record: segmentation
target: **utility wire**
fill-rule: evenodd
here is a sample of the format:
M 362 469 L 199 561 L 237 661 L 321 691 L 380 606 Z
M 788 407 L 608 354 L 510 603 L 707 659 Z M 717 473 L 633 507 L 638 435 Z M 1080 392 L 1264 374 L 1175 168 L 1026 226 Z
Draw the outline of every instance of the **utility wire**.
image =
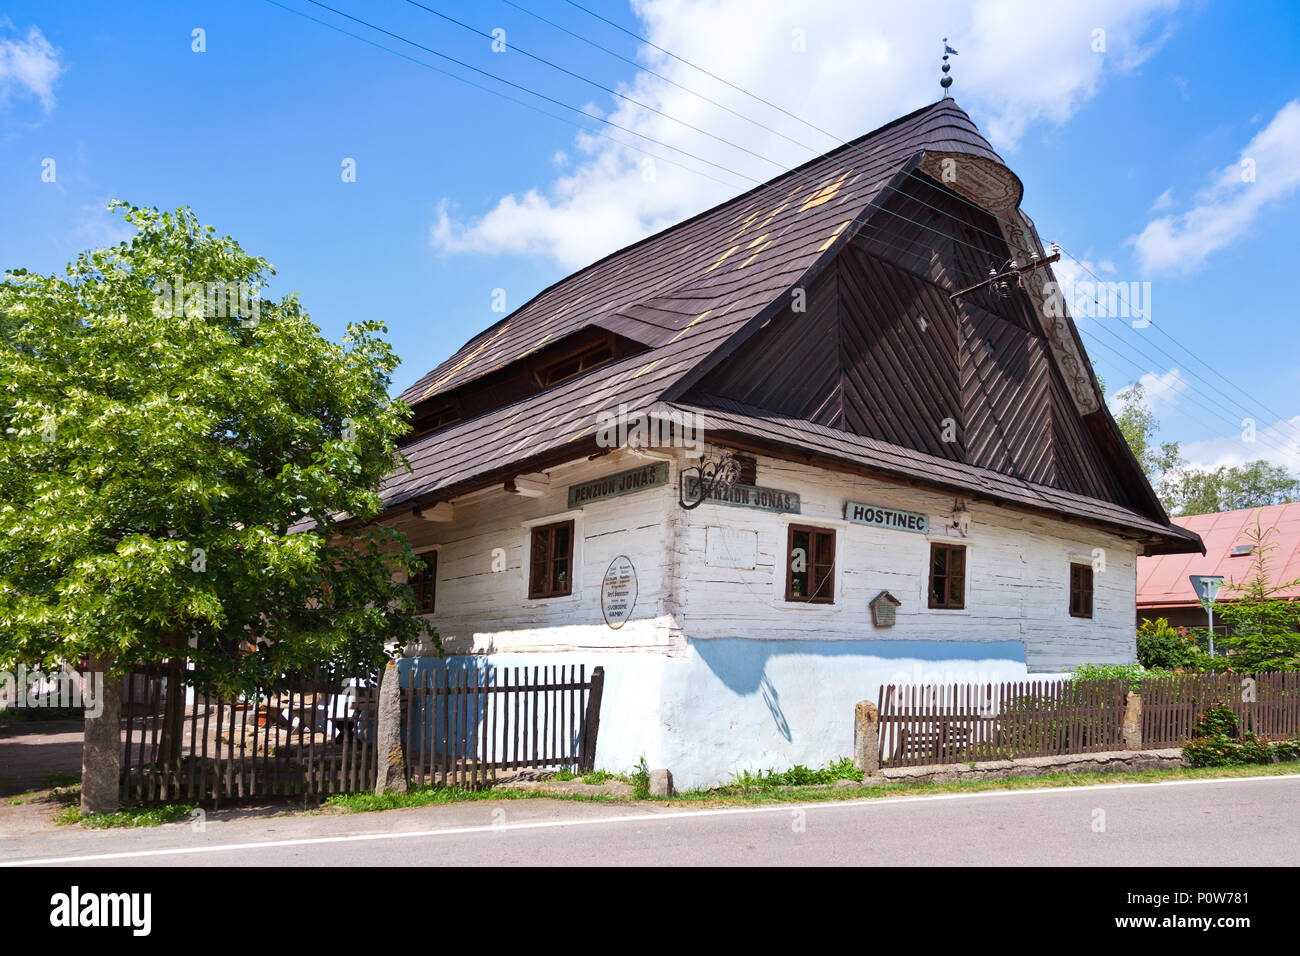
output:
M 1210 371 L 1231 384 L 1248 399 L 1275 418 L 1279 423 L 1296 430 L 1294 425 L 1278 413 L 1273 411 L 1262 402 L 1216 371 L 1184 345 L 1153 321 L 1149 321 L 1149 327 L 1154 328 L 1190 356 L 1198 361 Z M 1248 416 L 1253 416 L 1253 411 L 1235 399 L 1193 369 L 1188 368 L 1189 372 L 1213 391 L 1218 394 Z M 1063 253 L 1099 283 L 1106 283 L 1088 265 L 1069 253 Z M 1155 343 L 1151 346 L 1177 365 L 1187 365 Z M 1132 312 L 1132 308 L 1120 290 L 1121 299 L 1127 311 Z
M 294 15 L 303 18 L 407 61 L 537 113 L 570 125 L 584 132 L 602 137 L 618 145 L 701 176 L 726 188 L 735 188 L 735 184 L 726 182 L 707 173 L 678 162 L 670 158 L 657 155 L 634 144 L 617 139 L 601 129 L 588 127 L 566 116 L 554 113 L 522 100 L 403 53 L 304 12 L 291 8 L 275 0 L 265 0 L 270 4 Z
M 651 41 L 642 34 L 629 29 L 573 0 L 566 0 L 570 5 L 599 20 L 640 42 L 738 92 L 834 140 L 841 140 L 836 135 L 765 98 L 749 91 Z M 1282 415 L 1245 390 L 1234 381 L 1215 369 L 1161 327 L 1152 322 L 1151 326 L 1209 371 L 1232 386 L 1238 392 L 1271 416 L 1280 425 L 1284 425 L 1300 436 L 1300 429 Z M 813 149 L 769 127 L 686 87 L 645 66 L 640 68 L 719 107 L 791 142 Z M 1188 368 L 1189 372 L 1210 388 L 1250 416 L 1252 412 L 1217 386 L 1211 383 L 1193 369 Z M 943 210 L 935 210 L 1003 242 L 1005 237 L 997 237 L 976 225 L 965 223 Z M 524 10 L 532 15 L 571 35 L 586 39 L 540 15 Z M 588 39 L 587 42 L 626 62 L 634 62 Z M 1103 281 L 1087 266 L 1071 255 L 1073 261 L 1099 281 Z M 954 192 L 958 199 L 978 210 L 989 212 Z M 1166 351 L 1153 344 L 1163 354 L 1177 365 L 1181 363 Z M 518 4 L 508 0 L 503 0 L 507 5 L 523 10 Z M 914 171 L 907 171 L 908 178 L 919 178 Z M 995 222 L 1001 218 L 994 215 Z
M 654 139 L 629 128 L 620 125 L 604 119 L 600 117 L 593 116 L 578 108 L 532 90 L 530 90 L 518 84 L 514 83 L 488 71 L 482 70 L 455 58 L 449 56 L 431 48 L 418 43 L 400 35 L 384 29 L 359 18 L 352 16 L 327 5 L 316 0 L 307 0 L 317 6 L 344 17 L 355 22 L 360 23 L 388 36 L 392 37 L 401 41 L 407 43 L 441 58 L 448 60 L 472 71 L 496 80 L 500 82 L 536 96 L 549 102 L 553 103 L 571 111 L 576 112 L 585 117 L 606 123 L 616 128 L 621 129 L 638 137 L 657 144 L 664 147 L 683 154 L 696 160 L 731 173 L 739 177 L 750 180 L 758 185 L 762 189 L 772 189 L 773 185 L 771 182 L 763 183 L 746 174 L 735 172 L 701 157 L 689 152 Z M 512 48 L 539 62 L 543 63 L 569 75 L 582 80 L 607 91 L 614 95 L 619 96 L 637 105 L 650 110 L 677 122 L 682 122 L 657 109 L 648 106 L 630 98 L 624 97 L 616 91 L 610 89 L 594 81 L 589 80 L 573 72 L 550 61 L 522 49 L 517 46 Z M 959 237 L 943 232 L 943 231 L 919 222 L 901 214 L 897 213 L 892 210 L 882 208 L 878 211 L 883 211 L 890 215 L 904 220 L 914 225 L 926 230 L 937 234 L 950 241 L 953 241 L 971 248 L 984 257 L 988 257 L 989 253 L 988 250 L 981 248 L 963 240 Z M 509 97 L 487 88 L 471 82 L 448 72 L 437 68 L 430 65 L 406 56 L 395 51 L 388 50 L 388 48 L 374 44 L 362 37 L 340 30 L 342 32 L 348 35 L 366 42 L 399 56 L 430 68 L 436 71 L 468 83 L 472 86 L 495 94 L 514 102 L 536 109 L 521 101 L 516 100 L 512 97 Z M 464 23 L 423 5 L 412 0 L 408 0 L 409 3 L 435 15 L 443 19 L 453 23 L 480 36 L 490 39 L 492 39 L 491 35 L 483 33 Z M 777 165 L 781 165 L 774 161 L 760 155 L 744 147 L 739 146 L 726 140 L 686 123 L 681 124 L 685 126 L 703 133 L 723 143 L 740 149 L 765 161 Z M 715 76 L 707 71 L 688 63 L 688 61 L 682 60 L 682 62 L 686 63 L 694 68 L 698 69 L 731 87 L 741 92 L 745 92 L 752 97 L 796 119 L 800 119 L 799 118 L 780 108 L 753 94 L 749 94 L 742 89 L 720 78 Z M 957 219 L 955 215 L 945 210 L 940 210 L 935 207 L 931 206 L 929 207 L 968 228 L 973 225 L 962 220 Z M 996 240 L 1000 243 L 1005 242 L 1005 237 L 1001 236 L 997 236 L 982 229 L 980 231 L 992 238 Z M 829 136 L 834 136 L 806 121 L 800 120 L 804 124 Z M 305 14 L 299 14 L 307 18 L 337 30 L 338 28 L 324 22 L 308 16 Z M 800 173 L 796 169 L 795 173 L 810 181 L 820 185 L 820 181 L 814 180 L 805 174 Z M 1213 390 L 1221 394 L 1225 394 L 1215 386 L 1197 375 L 1203 381 Z M 640 152 L 644 153 L 647 152 L 629 144 L 622 143 L 618 140 L 611 140 L 622 145 L 626 145 Z M 299 12 L 283 6 L 273 0 L 267 0 L 275 5 L 295 13 Z M 682 59 L 651 43 L 650 45 L 675 58 L 675 59 Z M 962 199 L 974 208 L 978 209 L 986 214 L 988 212 L 961 197 L 957 197 Z M 1078 264 L 1095 277 L 1094 273 L 1081 263 Z M 607 22 L 613 23 L 596 14 L 591 14 Z M 914 173 L 908 172 L 908 176 L 919 179 L 921 177 L 916 177 Z M 662 157 L 654 157 L 671 163 L 672 161 Z M 925 205 L 930 205 L 915 197 L 911 197 Z M 883 162 L 888 166 L 888 161 L 882 160 L 876 157 L 877 161 Z M 854 172 L 860 172 L 856 169 L 851 167 L 844 167 L 849 169 Z M 696 170 L 690 170 L 701 175 L 708 175 Z M 1172 360 L 1178 361 L 1167 353 L 1163 353 Z M 554 117 L 554 115 L 543 111 L 539 111 L 546 115 Z M 1151 359 L 1151 356 L 1141 352 L 1145 358 Z M 574 3 L 573 5 L 585 10 L 581 5 Z M 887 183 L 884 188 L 892 188 L 897 189 L 897 187 L 890 187 Z M 1188 351 L 1188 355 L 1192 353 L 1183 346 L 1184 351 Z M 1070 256 L 1071 259 L 1077 262 L 1079 261 L 1072 256 Z M 636 36 L 629 31 L 623 30 L 631 35 Z M 718 180 L 708 177 L 715 182 L 719 182 Z M 760 126 L 764 125 L 751 120 Z M 512 3 L 509 5 L 517 7 L 517 5 Z M 1223 417 L 1221 412 L 1219 412 L 1220 417 Z M 681 164 L 672 163 L 676 166 Z M 683 168 L 690 169 L 690 167 L 681 167 Z M 580 128 L 586 129 L 578 124 Z M 729 112 L 736 112 L 728 109 Z M 739 117 L 742 114 L 736 113 Z M 770 127 L 763 127 L 770 130 Z M 1161 330 L 1162 334 L 1167 334 Z M 1240 404 L 1235 402 L 1240 408 Z M 591 13 L 590 10 L 585 12 Z M 573 0 L 569 0 L 572 4 Z M 779 133 L 776 135 L 784 135 Z M 647 153 L 647 155 L 655 155 Z M 618 27 L 622 30 L 624 28 Z M 638 38 L 643 40 L 645 38 Z M 648 43 L 650 41 L 643 41 Z M 590 129 L 588 132 L 592 132 Z M 1132 363 L 1136 366 L 1136 363 Z M 1193 374 L 1196 374 L 1193 370 Z

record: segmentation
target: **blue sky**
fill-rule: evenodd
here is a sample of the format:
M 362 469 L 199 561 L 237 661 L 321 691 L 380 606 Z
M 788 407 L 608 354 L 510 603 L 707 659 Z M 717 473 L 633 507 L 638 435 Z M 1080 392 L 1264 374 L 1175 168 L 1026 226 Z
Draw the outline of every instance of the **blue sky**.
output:
M 57 271 L 80 249 L 120 239 L 120 228 L 101 209 L 112 196 L 166 208 L 183 204 L 277 266 L 276 294 L 296 290 L 327 335 L 338 338 L 349 319 L 382 317 L 404 362 L 394 386 L 410 383 L 495 319 L 493 291 L 504 288 L 509 309 L 590 260 L 738 192 L 836 142 L 654 50 L 561 0 L 521 0 L 517 3 L 678 83 L 620 61 L 499 0 L 420 0 L 483 31 L 506 30 L 506 50 L 402 0 L 330 0 L 328 5 L 719 165 L 727 172 L 614 130 L 610 140 L 578 132 L 600 124 L 568 114 L 572 124 L 533 112 L 259 0 L 223 3 L 0 3 L 0 267 Z M 953 92 L 1026 184 L 1023 206 L 1043 234 L 1107 280 L 1150 283 L 1152 329 L 1133 329 L 1126 318 L 1079 318 L 1086 346 L 1112 390 L 1145 373 L 1163 429 L 1198 464 L 1266 457 L 1300 470 L 1300 354 L 1288 281 L 1297 245 L 1292 224 L 1300 205 L 1300 4 L 1135 0 L 1071 5 L 1066 13 L 998 0 L 965 4 L 761 3 L 642 0 L 635 5 L 583 2 L 684 58 L 847 139 L 937 98 L 939 40 L 955 46 Z M 488 86 L 491 81 L 301 0 L 278 2 Z M 767 164 L 521 53 L 533 52 L 591 80 L 770 158 Z M 717 110 L 680 86 L 716 99 L 771 129 Z M 1240 419 L 1255 417 L 1260 441 L 1242 443 Z M 343 160 L 356 160 L 356 182 L 342 182 Z M 40 179 L 46 158 L 55 160 L 55 182 Z M 1242 158 L 1251 159 L 1254 181 L 1241 181 Z M 204 30 L 205 52 L 193 51 L 195 29 Z M 1228 385 L 1175 343 L 1232 380 Z M 636 141 L 659 159 L 626 149 Z

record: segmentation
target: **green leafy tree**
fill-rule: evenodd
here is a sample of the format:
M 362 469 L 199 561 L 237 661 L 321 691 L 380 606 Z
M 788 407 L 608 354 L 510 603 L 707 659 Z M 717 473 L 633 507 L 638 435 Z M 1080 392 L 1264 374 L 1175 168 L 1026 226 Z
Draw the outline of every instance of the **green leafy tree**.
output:
M 1258 507 L 1300 500 L 1300 480 L 1283 466 L 1274 465 L 1264 460 L 1257 460 L 1241 466 L 1224 466 L 1211 470 L 1177 467 L 1171 470 L 1162 482 L 1162 490 L 1172 510 L 1181 515 L 1204 514 Z
M 181 208 L 173 213 L 112 203 L 138 232 L 116 246 L 82 254 L 60 276 L 8 271 L 0 284 L 0 583 L 0 668 L 54 666 L 88 659 L 112 676 L 140 665 L 184 656 L 195 664 L 194 680 L 205 692 L 235 693 L 317 665 L 372 666 L 383 660 L 385 645 L 414 640 L 413 595 L 393 574 L 420 566 L 402 534 L 367 522 L 380 512 L 379 483 L 399 459 L 396 442 L 410 411 L 386 392 L 396 359 L 375 320 L 351 325 L 341 345 L 326 341 L 294 295 L 273 302 L 259 298 L 273 269 Z
M 1115 416 L 1115 421 L 1134 455 L 1153 487 L 1159 487 L 1161 475 L 1181 464 L 1179 444 L 1175 442 L 1156 443 L 1159 424 L 1146 400 L 1144 387 L 1138 382 L 1134 382 L 1116 395 L 1120 407 Z
M 1224 587 L 1231 599 L 1216 606 L 1216 618 L 1232 629 L 1220 642 L 1232 651 L 1228 659 L 1237 671 L 1268 671 L 1300 669 L 1300 602 L 1278 596 L 1300 586 L 1300 578 L 1289 581 L 1274 581 L 1271 568 L 1273 551 L 1278 547 L 1271 539 L 1277 532 L 1275 527 L 1264 528 L 1257 515 L 1254 527 L 1248 527 L 1243 537 L 1252 547 L 1250 575 L 1240 582 L 1232 580 Z

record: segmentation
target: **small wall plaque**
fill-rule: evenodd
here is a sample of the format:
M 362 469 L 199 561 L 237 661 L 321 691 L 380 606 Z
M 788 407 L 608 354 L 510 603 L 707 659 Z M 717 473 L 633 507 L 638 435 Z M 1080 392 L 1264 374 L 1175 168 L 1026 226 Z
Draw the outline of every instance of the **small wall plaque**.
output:
M 872 613 L 873 625 L 880 627 L 893 627 L 896 621 L 896 608 L 902 603 L 888 591 L 884 590 L 879 593 L 869 604 Z
M 627 556 L 618 556 L 611 563 L 607 570 L 602 583 L 601 602 L 602 612 L 606 623 L 613 629 L 621 628 L 631 616 L 638 594 L 637 579 L 634 566 Z

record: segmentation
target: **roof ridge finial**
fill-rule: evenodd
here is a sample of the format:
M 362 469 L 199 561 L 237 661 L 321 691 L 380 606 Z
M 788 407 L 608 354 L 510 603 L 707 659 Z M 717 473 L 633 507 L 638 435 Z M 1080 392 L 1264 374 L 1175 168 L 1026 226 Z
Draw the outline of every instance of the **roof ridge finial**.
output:
M 948 98 L 952 95 L 948 91 L 953 82 L 952 77 L 948 75 L 951 65 L 948 63 L 949 55 L 958 55 L 958 51 L 952 48 L 948 44 L 948 37 L 943 38 L 944 48 L 944 53 L 942 57 L 943 62 L 941 67 L 943 74 L 940 84 L 944 91 L 943 98 Z

